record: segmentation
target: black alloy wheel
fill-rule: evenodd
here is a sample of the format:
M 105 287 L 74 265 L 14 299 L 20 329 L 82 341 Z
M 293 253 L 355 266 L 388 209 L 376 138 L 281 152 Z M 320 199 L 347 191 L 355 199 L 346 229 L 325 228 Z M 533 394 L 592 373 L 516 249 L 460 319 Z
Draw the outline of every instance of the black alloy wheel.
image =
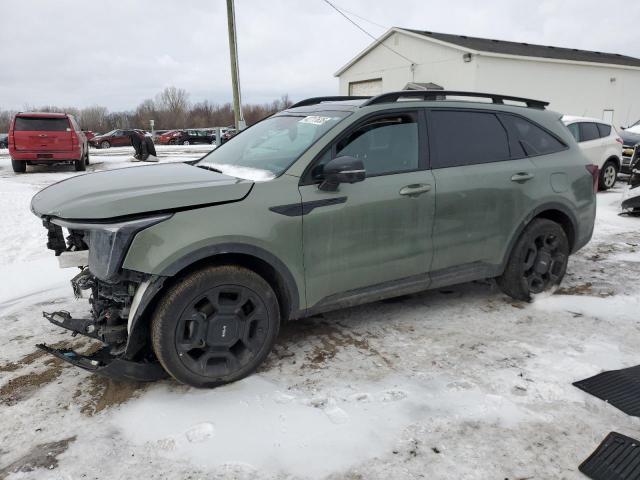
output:
M 233 266 L 207 267 L 195 272 L 182 279 L 168 291 L 159 303 L 152 321 L 152 342 L 156 355 L 165 369 L 178 381 L 197 387 L 212 387 L 240 379 L 254 371 L 269 353 L 279 329 L 279 308 L 274 292 L 264 279 L 251 270 Z
M 570 249 L 568 239 L 562 227 L 557 223 L 547 219 L 539 218 L 533 220 L 524 230 L 514 245 L 504 272 L 496 281 L 503 292 L 518 300 L 530 301 L 532 296 L 553 289 L 561 283 L 566 271 Z

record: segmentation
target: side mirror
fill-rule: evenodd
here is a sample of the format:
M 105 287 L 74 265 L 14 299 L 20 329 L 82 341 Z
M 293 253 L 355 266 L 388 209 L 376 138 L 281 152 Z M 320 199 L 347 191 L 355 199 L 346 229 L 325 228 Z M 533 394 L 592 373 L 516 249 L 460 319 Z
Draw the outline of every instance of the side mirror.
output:
M 322 182 L 319 186 L 319 190 L 330 191 L 337 191 L 339 183 L 357 183 L 365 180 L 366 172 L 362 161 L 352 156 L 341 156 L 330 161 L 325 165 L 322 173 L 324 178 Z

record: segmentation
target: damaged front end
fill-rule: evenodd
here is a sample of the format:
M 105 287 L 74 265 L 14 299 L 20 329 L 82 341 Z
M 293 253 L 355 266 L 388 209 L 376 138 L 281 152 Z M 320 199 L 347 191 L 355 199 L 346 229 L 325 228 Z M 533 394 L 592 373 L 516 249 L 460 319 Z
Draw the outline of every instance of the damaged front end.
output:
M 44 344 L 37 345 L 44 351 L 84 369 L 114 378 L 141 381 L 151 381 L 167 376 L 147 344 L 148 332 L 145 325 L 133 328 L 163 284 L 165 278 L 122 269 L 122 263 L 135 234 L 144 229 L 168 219 L 170 214 L 109 223 L 91 223 L 65 220 L 54 218 L 43 218 L 43 223 L 48 233 L 47 247 L 54 251 L 62 268 L 79 267 L 81 272 L 70 281 L 76 298 L 81 298 L 87 291 L 91 310 L 90 318 L 82 319 L 74 318 L 67 311 L 43 312 L 43 316 L 53 324 L 71 331 L 73 336 L 80 334 L 102 342 L 104 347 L 90 355 L 83 355 L 71 350 L 53 348 Z M 64 237 L 63 228 L 68 229 L 68 236 Z

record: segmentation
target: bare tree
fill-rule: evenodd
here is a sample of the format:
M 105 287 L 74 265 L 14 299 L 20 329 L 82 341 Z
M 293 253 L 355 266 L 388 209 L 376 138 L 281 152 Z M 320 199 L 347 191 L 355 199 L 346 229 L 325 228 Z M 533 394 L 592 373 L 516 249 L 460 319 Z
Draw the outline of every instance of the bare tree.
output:
M 218 104 L 206 101 L 190 104 L 187 91 L 173 86 L 166 88 L 153 99 L 147 99 L 141 102 L 134 111 L 109 112 L 107 107 L 96 105 L 79 109 L 73 107 L 63 108 L 53 105 L 37 107 L 25 105 L 22 111 L 65 112 L 74 114 L 82 128 L 102 132 L 122 128 L 134 128 L 149 129 L 149 120 L 155 120 L 155 129 L 184 128 L 202 128 L 234 125 L 234 117 L 231 103 Z M 292 103 L 287 93 L 271 103 L 243 105 L 245 120 L 250 125 L 276 112 L 289 107 Z M 7 132 L 12 118 L 18 112 L 0 109 L 0 132 Z
M 106 107 L 95 105 L 94 106 L 86 107 L 80 110 L 78 120 L 81 128 L 103 133 L 109 129 L 107 123 L 108 111 Z

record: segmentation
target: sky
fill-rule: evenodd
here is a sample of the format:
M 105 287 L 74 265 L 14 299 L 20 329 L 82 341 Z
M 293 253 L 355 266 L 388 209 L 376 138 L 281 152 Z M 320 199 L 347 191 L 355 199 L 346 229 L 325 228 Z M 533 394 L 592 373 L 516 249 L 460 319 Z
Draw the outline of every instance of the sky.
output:
M 102 105 L 113 111 L 134 109 L 143 99 L 152 98 L 166 86 L 174 86 L 188 90 L 192 102 L 207 100 L 222 103 L 231 101 L 231 89 L 225 0 L 0 0 L 0 109 L 24 109 L 30 106 L 55 105 L 60 107 Z M 640 57 L 640 29 L 632 27 L 640 17 L 640 2 L 633 0 L 448 0 L 335 0 L 334 4 L 350 13 L 354 20 L 376 37 L 392 26 L 617 53 Z M 338 94 L 338 81 L 332 74 L 373 41 L 321 0 L 235 0 L 241 84 L 244 104 L 270 102 L 287 93 L 294 100 L 312 96 Z

